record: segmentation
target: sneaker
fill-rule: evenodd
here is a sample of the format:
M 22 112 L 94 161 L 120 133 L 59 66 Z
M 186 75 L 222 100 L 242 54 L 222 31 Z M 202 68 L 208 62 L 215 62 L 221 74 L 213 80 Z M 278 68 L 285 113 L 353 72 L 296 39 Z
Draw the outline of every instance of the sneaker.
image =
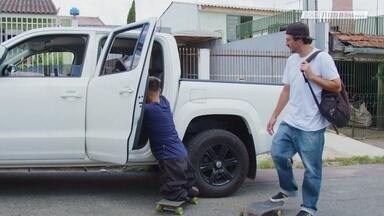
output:
M 191 186 L 193 187 L 189 188 L 188 193 L 188 197 L 193 198 L 193 197 L 197 197 L 199 194 L 199 189 L 195 186 Z
M 276 203 L 276 202 L 280 202 L 284 201 L 288 199 L 288 197 L 285 193 L 281 192 L 280 192 L 274 196 L 270 198 L 270 201 Z
M 303 210 L 300 210 L 296 216 L 313 216 L 313 215 Z

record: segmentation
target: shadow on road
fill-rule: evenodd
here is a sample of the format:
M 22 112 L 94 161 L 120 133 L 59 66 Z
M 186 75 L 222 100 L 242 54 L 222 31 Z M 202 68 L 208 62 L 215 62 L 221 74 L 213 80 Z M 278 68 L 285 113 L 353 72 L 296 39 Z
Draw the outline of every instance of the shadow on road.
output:
M 9 173 L 0 173 L 0 190 L 2 196 L 7 195 L 18 196 L 28 195 L 32 193 L 35 195 L 88 195 L 93 194 L 95 195 L 112 193 L 116 195 L 128 194 L 133 197 L 136 194 L 140 195 L 157 194 L 159 190 L 159 179 L 156 172 L 129 172 L 125 173 L 117 172 L 49 172 L 28 173 L 20 172 L 13 172 Z

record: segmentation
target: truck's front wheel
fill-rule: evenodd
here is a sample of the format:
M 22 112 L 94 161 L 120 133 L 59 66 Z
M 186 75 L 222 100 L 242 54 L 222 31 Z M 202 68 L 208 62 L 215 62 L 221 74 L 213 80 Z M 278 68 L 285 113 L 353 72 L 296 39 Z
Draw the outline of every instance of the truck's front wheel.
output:
M 249 161 L 247 151 L 242 141 L 235 135 L 229 131 L 218 129 L 211 129 L 198 134 L 189 141 L 188 144 L 189 153 L 192 164 L 196 172 L 197 183 L 202 196 L 211 197 L 220 197 L 229 195 L 237 190 L 241 186 L 244 181 L 248 171 Z

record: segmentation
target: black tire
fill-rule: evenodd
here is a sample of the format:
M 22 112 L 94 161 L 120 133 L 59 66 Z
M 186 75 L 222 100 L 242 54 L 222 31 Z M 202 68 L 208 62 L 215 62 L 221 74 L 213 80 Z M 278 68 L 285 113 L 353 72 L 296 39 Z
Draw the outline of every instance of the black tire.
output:
M 248 171 L 249 163 L 249 157 L 245 146 L 241 140 L 235 135 L 229 131 L 218 129 L 211 129 L 200 133 L 193 137 L 187 144 L 191 161 L 196 173 L 197 184 L 200 191 L 200 195 L 206 197 L 221 197 L 230 195 L 234 192 L 241 186 L 245 179 Z

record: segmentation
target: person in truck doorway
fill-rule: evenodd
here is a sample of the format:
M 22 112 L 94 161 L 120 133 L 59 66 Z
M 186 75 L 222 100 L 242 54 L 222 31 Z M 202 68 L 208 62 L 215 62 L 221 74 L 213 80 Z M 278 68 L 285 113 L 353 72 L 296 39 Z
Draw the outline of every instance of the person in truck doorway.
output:
M 312 94 L 302 74 L 304 74 L 312 86 L 315 94 L 319 101 L 321 100 L 321 91 L 324 89 L 333 92 L 340 92 L 341 88 L 341 81 L 337 69 L 333 60 L 329 54 L 325 52 L 321 52 L 309 63 L 305 61 L 309 56 L 318 50 L 311 46 L 313 38 L 310 38 L 308 25 L 298 22 L 289 25 L 286 30 L 286 44 L 292 54 L 287 61 L 282 81 L 284 85 L 275 109 L 267 125 L 267 132 L 272 135 L 274 132 L 274 126 L 281 111 L 285 108 L 285 114 L 279 127 L 273 138 L 271 150 L 272 157 L 277 171 L 281 190 L 269 200 L 273 202 L 283 201 L 290 197 L 296 196 L 298 188 L 293 175 L 291 159 L 297 152 L 303 162 L 305 169 L 304 177 L 302 187 L 302 196 L 303 202 L 297 216 L 308 216 L 315 215 L 317 210 L 316 206 L 319 198 L 322 178 L 322 156 L 324 144 L 324 136 L 325 130 L 329 123 L 320 113 Z
M 148 85 L 146 102 L 144 106 L 144 118 L 143 120 L 144 132 L 149 139 L 152 152 L 159 163 L 160 178 L 161 182 L 160 191 L 164 198 L 171 201 L 185 201 L 198 196 L 199 192 L 196 183 L 195 173 L 189 160 L 187 151 L 180 139 L 177 133 L 174 123 L 169 102 L 161 93 L 161 80 L 156 77 L 150 76 Z

